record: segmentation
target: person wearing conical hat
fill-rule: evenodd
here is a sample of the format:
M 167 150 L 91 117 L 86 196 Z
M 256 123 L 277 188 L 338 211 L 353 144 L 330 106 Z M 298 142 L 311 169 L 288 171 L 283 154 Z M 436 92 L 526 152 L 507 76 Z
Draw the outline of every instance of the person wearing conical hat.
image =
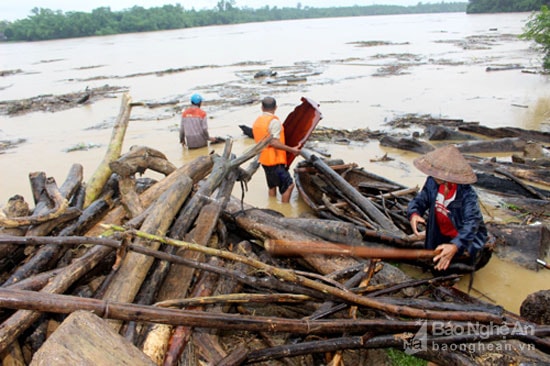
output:
M 425 237 L 425 248 L 434 249 L 439 252 L 434 258 L 434 269 L 438 271 L 444 271 L 448 269 L 451 262 L 456 262 L 460 258 L 466 258 L 466 263 L 473 266 L 487 240 L 488 235 L 479 204 L 477 194 L 472 186 L 477 180 L 476 174 L 455 145 L 448 145 L 436 149 L 414 160 L 415 167 L 428 176 L 422 189 L 414 199 L 410 201 L 407 210 L 407 215 L 414 234 L 420 238 Z M 420 223 L 426 227 L 425 232 L 419 232 Z M 427 222 L 423 217 L 428 211 Z

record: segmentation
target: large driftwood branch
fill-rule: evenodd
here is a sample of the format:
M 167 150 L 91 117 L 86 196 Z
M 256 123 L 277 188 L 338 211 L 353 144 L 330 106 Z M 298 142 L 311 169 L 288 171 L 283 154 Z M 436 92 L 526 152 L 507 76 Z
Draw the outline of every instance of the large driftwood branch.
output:
M 109 164 L 119 158 L 121 153 L 124 138 L 127 128 L 132 107 L 131 106 L 131 98 L 126 92 L 122 97 L 120 111 L 115 125 L 113 129 L 108 149 L 102 161 L 90 179 L 87 184 L 84 206 L 85 208 L 92 203 L 100 194 L 105 184 L 108 180 L 112 173 Z
M 109 164 L 111 170 L 121 176 L 129 176 L 137 173 L 142 174 L 148 169 L 156 171 L 165 175 L 171 174 L 176 168 L 173 164 L 169 162 L 164 154 L 157 150 L 143 146 L 132 146 L 129 151 L 118 159 Z

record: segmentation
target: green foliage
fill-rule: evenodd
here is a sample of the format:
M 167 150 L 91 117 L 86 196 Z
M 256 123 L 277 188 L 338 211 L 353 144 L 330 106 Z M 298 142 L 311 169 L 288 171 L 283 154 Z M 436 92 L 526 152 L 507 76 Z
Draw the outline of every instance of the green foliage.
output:
M 392 366 L 425 366 L 427 363 L 423 360 L 407 354 L 401 351 L 391 348 L 387 350 L 388 357 L 390 358 Z
M 294 8 L 282 8 L 266 6 L 260 9 L 238 8 L 235 0 L 219 0 L 216 7 L 210 10 L 186 10 L 179 4 L 146 9 L 139 6 L 116 12 L 111 11 L 110 7 L 102 7 L 95 9 L 90 13 L 53 11 L 45 8 L 34 8 L 26 19 L 0 23 L 0 30 L 9 41 L 33 41 L 101 35 L 187 28 L 194 27 L 280 20 L 377 15 L 423 13 L 454 12 L 462 12 L 466 10 L 467 3 L 459 2 L 432 4 L 424 4 L 420 2 L 415 6 L 406 7 L 402 6 L 380 5 L 326 8 L 303 7 L 300 3 Z
M 487 13 L 510 12 L 525 12 L 539 10 L 544 5 L 550 5 L 550 0 L 469 0 L 469 3 L 467 7 L 467 13 Z
M 550 11 L 548 6 L 542 6 L 540 12 L 533 13 L 525 25 L 525 32 L 520 37 L 524 39 L 532 40 L 539 45 L 544 55 L 543 58 L 543 68 L 550 71 Z

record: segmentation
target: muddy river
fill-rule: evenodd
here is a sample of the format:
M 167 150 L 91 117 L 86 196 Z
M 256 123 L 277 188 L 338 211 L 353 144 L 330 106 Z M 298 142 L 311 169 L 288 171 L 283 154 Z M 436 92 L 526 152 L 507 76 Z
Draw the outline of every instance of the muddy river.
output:
M 535 72 L 542 59 L 530 43 L 518 39 L 529 13 L 489 15 L 440 14 L 366 17 L 260 23 L 31 43 L 0 44 L 0 102 L 39 97 L 65 101 L 71 93 L 91 93 L 89 102 L 81 104 L 61 103 L 40 110 L 0 116 L 0 141 L 23 141 L 0 154 L 0 203 L 19 193 L 32 203 L 28 176 L 30 172 L 43 171 L 61 184 L 73 163 L 83 164 L 86 179 L 90 176 L 103 157 L 119 110 L 121 92 L 127 92 L 133 100 L 156 108 L 134 107 L 124 144 L 123 153 L 132 145 L 145 145 L 163 152 L 171 162 L 178 166 L 211 150 L 221 152 L 222 144 L 189 152 L 178 144 L 179 112 L 194 91 L 204 96 L 211 134 L 234 139 L 233 152 L 238 155 L 253 143 L 241 133 L 238 124 L 251 124 L 260 112 L 258 100 L 267 94 L 276 97 L 279 105 L 277 114 L 284 119 L 305 95 L 318 102 L 323 115 L 321 126 L 345 129 L 365 128 L 383 131 L 389 128 L 385 123 L 399 116 L 411 114 L 476 121 L 489 127 L 512 126 L 550 132 L 550 91 L 548 77 Z M 488 266 L 476 273 L 472 294 L 500 304 L 515 312 L 526 295 L 540 289 L 548 289 L 550 270 L 528 271 L 494 257 Z M 344 144 L 318 142 L 317 146 L 335 157 L 351 162 L 410 186 L 421 185 L 425 177 L 410 164 L 417 154 L 382 147 L 375 141 Z M 248 185 L 244 200 L 253 205 L 278 210 L 288 216 L 297 216 L 308 210 L 296 193 L 287 206 L 267 197 L 263 174 L 260 170 Z M 370 161 L 387 153 L 393 160 L 385 162 Z M 93 94 L 107 86 L 113 88 L 112 93 Z M 267 70 L 271 76 L 256 79 L 255 74 Z M 236 187 L 234 194 L 241 197 L 241 187 Z M 464 287 L 469 281 L 465 277 L 459 285 Z

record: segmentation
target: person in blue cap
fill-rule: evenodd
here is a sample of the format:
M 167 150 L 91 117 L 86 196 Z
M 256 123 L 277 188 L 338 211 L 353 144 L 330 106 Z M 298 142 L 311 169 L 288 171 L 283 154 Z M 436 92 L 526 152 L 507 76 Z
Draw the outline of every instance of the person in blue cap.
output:
M 209 135 L 207 121 L 207 114 L 201 107 L 203 100 L 202 95 L 195 93 L 191 96 L 190 101 L 191 105 L 182 112 L 180 126 L 180 142 L 183 146 L 187 146 L 190 150 L 207 146 L 208 142 L 219 142 L 217 138 L 211 138 Z

